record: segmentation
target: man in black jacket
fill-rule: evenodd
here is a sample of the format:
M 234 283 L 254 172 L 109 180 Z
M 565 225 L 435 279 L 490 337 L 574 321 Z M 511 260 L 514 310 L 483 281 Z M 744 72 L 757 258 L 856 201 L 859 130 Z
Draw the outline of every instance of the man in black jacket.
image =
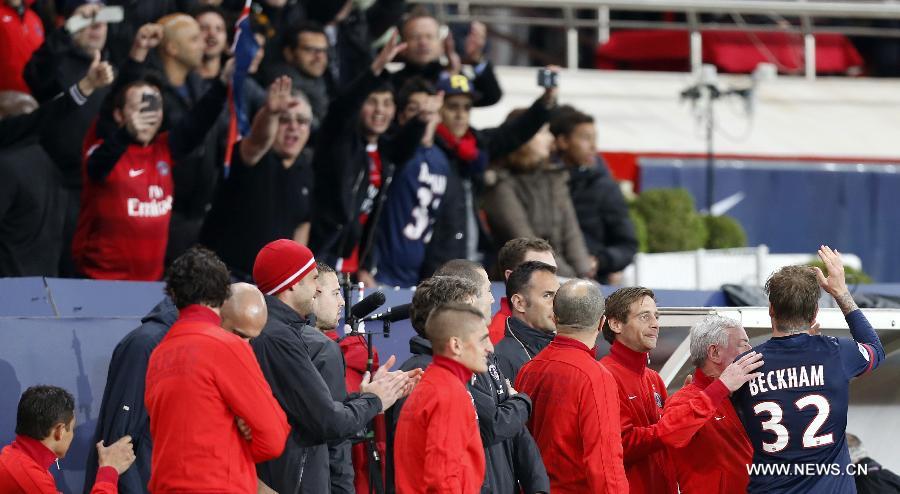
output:
M 551 111 L 556 105 L 557 88 L 548 88 L 521 116 L 507 121 L 498 127 L 480 130 L 470 128 L 470 117 L 474 99 L 474 89 L 469 79 L 462 74 L 440 79 L 437 88 L 445 93 L 441 114 L 442 122 L 437 128 L 435 142 L 445 152 L 450 162 L 450 172 L 443 201 L 445 205 L 437 218 L 421 275 L 427 276 L 444 263 L 452 259 L 480 260 L 485 252 L 493 249 L 477 213 L 477 200 L 483 181 L 488 160 L 497 160 L 516 150 L 531 139 L 549 119 Z
M 407 395 L 414 382 L 406 372 L 387 372 L 393 363 L 392 358 L 371 378 L 364 378 L 360 394 L 351 395 L 342 401 L 335 401 L 325 380 L 313 361 L 321 345 L 311 344 L 313 333 L 321 334 L 309 324 L 305 316 L 312 313 L 318 292 L 317 279 L 318 273 L 312 251 L 290 240 L 283 239 L 272 242 L 263 248 L 257 256 L 253 271 L 254 280 L 266 296 L 268 319 L 263 333 L 251 343 L 265 377 L 286 414 L 293 429 L 281 458 L 256 466 L 260 479 L 277 492 L 319 494 L 332 492 L 327 442 L 351 438 L 379 413 L 391 407 L 398 398 Z
M 594 118 L 567 105 L 558 109 L 550 123 L 550 131 L 554 134 L 559 158 L 568 168 L 570 173 L 569 187 L 578 220 L 589 252 L 597 261 L 597 280 L 606 283 L 615 283 L 621 280 L 621 271 L 631 262 L 638 248 L 638 242 L 625 200 L 618 185 L 599 156 L 596 147 L 596 130 Z
M 41 145 L 60 171 L 60 202 L 63 215 L 61 274 L 65 276 L 75 275 L 75 269 L 71 258 L 70 240 L 74 234 L 80 204 L 82 144 L 86 134 L 100 110 L 102 103 L 109 91 L 108 87 L 98 88 L 95 96 L 91 98 L 71 112 L 49 121 L 41 128 Z M 97 56 L 102 54 L 107 40 L 107 22 L 92 22 L 86 26 L 72 32 L 64 26 L 50 32 L 39 49 L 34 52 L 24 71 L 23 75 L 34 97 L 43 105 L 77 82 L 86 74 Z M 66 2 L 66 8 L 61 12 L 66 18 L 81 17 L 92 20 L 103 5 L 99 3 Z M 73 9 L 68 5 L 79 5 Z
M 368 71 L 347 87 L 343 94 L 332 101 L 325 119 L 320 128 L 313 163 L 316 185 L 314 192 L 315 211 L 313 215 L 309 246 L 326 262 L 334 266 L 337 271 L 356 274 L 358 279 L 368 285 L 374 285 L 374 279 L 368 268 L 378 216 L 397 166 L 407 162 L 419 144 L 425 129 L 427 115 L 412 119 L 390 139 L 384 136 L 393 119 L 395 108 L 392 90 L 384 75 L 384 68 L 406 45 L 397 43 L 395 35 L 382 50 Z
M 484 50 L 486 39 L 486 27 L 481 23 L 476 21 L 471 24 L 466 42 L 465 59 L 467 70 L 463 71 L 462 61 L 455 50 L 452 35 L 445 39 L 443 45 L 440 36 L 440 22 L 424 9 L 416 9 L 401 24 L 400 29 L 403 39 L 408 45 L 404 58 L 405 64 L 402 70 L 390 74 L 395 87 L 400 88 L 412 77 L 421 77 L 436 85 L 440 79 L 462 73 L 470 79 L 476 96 L 473 103 L 477 107 L 491 106 L 499 102 L 503 94 L 491 63 L 484 58 Z M 443 54 L 449 63 L 446 67 L 440 62 Z
M 553 300 L 560 285 L 556 275 L 556 267 L 537 261 L 526 261 L 513 270 L 506 282 L 506 295 L 512 314 L 507 320 L 505 336 L 495 347 L 495 354 L 499 362 L 501 371 L 513 381 L 523 365 L 532 359 L 553 340 L 556 330 L 556 325 L 553 319 Z
M 112 68 L 97 57 L 84 78 L 69 87 L 65 94 L 59 94 L 32 112 L 19 114 L 37 106 L 35 100 L 23 93 L 6 93 L 0 100 L 0 176 L 0 277 L 25 276 L 57 276 L 65 247 L 64 221 L 66 205 L 60 189 L 60 171 L 38 142 L 39 133 L 49 123 L 66 118 L 94 99 L 95 88 L 107 86 L 112 80 Z

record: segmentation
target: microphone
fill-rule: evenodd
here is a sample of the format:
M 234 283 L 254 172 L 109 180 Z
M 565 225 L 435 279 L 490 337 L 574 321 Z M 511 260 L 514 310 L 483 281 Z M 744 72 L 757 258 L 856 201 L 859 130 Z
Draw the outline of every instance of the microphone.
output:
M 377 321 L 394 322 L 410 318 L 410 303 L 390 307 L 387 311 L 365 317 L 362 321 Z
M 351 319 L 361 320 L 361 319 L 370 314 L 386 302 L 386 298 L 383 292 L 377 291 L 362 299 L 350 309 L 350 315 Z

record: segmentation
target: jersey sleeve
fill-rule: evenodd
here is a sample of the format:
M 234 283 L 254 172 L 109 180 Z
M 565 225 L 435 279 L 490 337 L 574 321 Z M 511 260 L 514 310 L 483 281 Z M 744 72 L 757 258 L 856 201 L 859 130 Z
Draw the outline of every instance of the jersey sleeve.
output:
M 875 362 L 874 351 L 870 345 L 864 343 L 860 343 L 848 338 L 838 338 L 838 343 L 840 359 L 845 374 L 848 379 L 861 375 L 871 370 Z
M 878 335 L 861 310 L 857 309 L 845 315 L 853 340 L 839 339 L 840 353 L 843 367 L 848 378 L 852 378 L 873 370 L 885 359 L 885 351 Z M 850 351 L 854 346 L 858 349 L 859 356 Z M 860 357 L 865 361 L 865 365 L 861 362 Z

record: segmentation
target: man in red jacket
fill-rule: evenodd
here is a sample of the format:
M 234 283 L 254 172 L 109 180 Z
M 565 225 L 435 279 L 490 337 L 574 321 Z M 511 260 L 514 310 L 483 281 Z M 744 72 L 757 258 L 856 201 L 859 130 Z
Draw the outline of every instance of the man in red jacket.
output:
M 510 240 L 503 245 L 498 254 L 498 265 L 504 277 L 504 281 L 508 280 L 511 273 L 520 265 L 528 261 L 539 261 L 557 268 L 553 250 L 549 243 L 545 239 L 523 237 Z M 490 323 L 489 331 L 492 344 L 496 345 L 505 335 L 507 318 L 513 315 L 507 297 L 502 297 L 500 303 L 500 309 L 493 317 Z
M 16 439 L 0 452 L 0 491 L 4 494 L 58 494 L 54 479 L 48 470 L 52 463 L 65 456 L 73 440 L 75 428 L 74 397 L 64 389 L 53 386 L 35 386 L 27 389 L 20 398 L 17 412 Z M 125 436 L 107 448 L 101 440 L 97 445 L 99 467 L 91 494 L 114 494 L 118 492 L 117 484 L 119 475 L 130 467 L 135 458 L 130 436 Z
M 485 473 L 485 457 L 473 400 L 466 387 L 474 373 L 486 373 L 488 353 L 493 350 L 482 313 L 475 307 L 463 304 L 444 304 L 433 310 L 426 323 L 426 335 L 431 342 L 434 356 L 433 361 L 403 407 L 398 422 L 394 444 L 396 486 L 398 494 L 427 493 L 449 493 L 472 494 L 480 492 Z
M 192 248 L 174 262 L 167 273 L 165 289 L 179 310 L 179 318 L 151 355 L 147 372 L 145 399 L 149 416 L 153 450 L 149 490 L 154 493 L 203 491 L 227 493 L 254 493 L 258 489 L 255 464 L 277 457 L 282 453 L 290 429 L 285 414 L 275 399 L 247 342 L 220 327 L 219 310 L 229 294 L 229 276 L 225 265 L 212 252 L 202 248 Z
M 0 47 L 2 47 L 2 56 L 0 56 L 0 92 L 9 90 L 30 93 L 29 88 L 23 78 L 24 68 L 35 50 L 39 48 L 44 41 L 44 32 L 40 17 L 28 6 L 35 2 L 24 0 L 2 0 L 0 4 Z
M 667 450 L 667 446 L 677 446 L 685 433 L 689 434 L 706 424 L 727 395 L 757 375 L 751 372 L 760 365 L 760 355 L 750 355 L 727 368 L 719 377 L 685 405 L 673 407 L 663 415 L 663 409 L 667 398 L 665 385 L 657 372 L 648 368 L 649 352 L 655 348 L 659 332 L 659 316 L 653 291 L 643 287 L 630 287 L 617 290 L 606 300 L 606 322 L 603 327 L 603 337 L 612 344 L 610 354 L 601 360 L 617 381 L 620 407 L 624 461 L 631 493 L 674 494 L 678 492 L 674 463 Z
M 666 422 L 670 415 L 698 414 L 705 421 L 693 421 L 692 425 L 675 429 L 675 436 L 670 444 L 670 455 L 674 463 L 680 489 L 684 494 L 746 492 L 749 480 L 747 465 L 752 463 L 753 451 L 752 446 L 727 394 L 722 392 L 721 384 L 731 387 L 762 374 L 747 373 L 763 365 L 760 355 L 752 352 L 735 362 L 737 356 L 751 349 L 747 334 L 738 321 L 720 316 L 709 316 L 691 328 L 690 341 L 692 363 L 696 368 L 692 381 L 672 396 L 664 408 L 662 421 Z M 697 406 L 698 401 L 709 402 L 712 406 Z M 743 366 L 748 372 L 741 372 Z
M 547 348 L 523 366 L 516 381 L 516 388 L 532 397 L 534 407 L 529 427 L 541 451 L 550 479 L 552 493 L 628 493 L 628 482 L 624 470 L 616 379 L 601 365 L 596 362 L 593 349 L 603 317 L 604 301 L 598 286 L 586 280 L 570 280 L 560 287 L 553 301 L 554 315 L 557 325 L 557 335 Z
M 659 332 L 658 312 L 653 291 L 642 287 L 631 287 L 617 290 L 606 301 L 606 321 L 602 329 L 604 338 L 612 345 L 610 354 L 601 361 L 617 380 L 620 407 L 624 463 L 631 494 L 676 494 L 677 490 L 674 468 L 654 425 L 660 421 L 666 397 L 666 388 L 659 374 L 648 367 L 649 352 L 655 348 Z

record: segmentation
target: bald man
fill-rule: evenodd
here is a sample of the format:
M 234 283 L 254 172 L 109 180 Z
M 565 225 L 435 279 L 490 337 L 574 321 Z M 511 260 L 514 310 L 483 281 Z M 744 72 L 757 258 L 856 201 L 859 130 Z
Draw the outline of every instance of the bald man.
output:
M 160 72 L 163 115 L 162 131 L 173 129 L 189 115 L 190 110 L 198 104 L 205 93 L 221 89 L 219 78 L 204 80 L 196 70 L 202 65 L 203 51 L 203 39 L 198 22 L 188 15 L 176 13 L 162 17 L 156 22 L 141 26 L 134 38 L 128 61 L 123 65 L 119 83 L 124 84 L 143 77 L 149 72 Z M 219 169 L 217 147 L 227 131 L 227 119 L 222 117 L 203 139 L 198 139 L 197 148 L 190 156 L 179 159 L 171 171 L 175 186 L 174 199 L 165 259 L 170 261 L 197 242 L 205 215 L 211 206 Z M 156 50 L 160 66 L 146 62 L 150 50 Z M 228 61 L 222 71 L 225 79 L 229 79 L 234 62 Z M 232 275 L 237 279 L 248 281 L 252 278 L 249 273 L 240 273 L 232 271 Z M 223 112 L 211 111 L 210 117 L 221 117 Z
M 519 371 L 515 387 L 532 397 L 534 409 L 528 426 L 541 451 L 550 479 L 551 491 L 555 493 L 629 493 L 629 487 L 624 468 L 616 381 L 609 371 L 595 360 L 593 349 L 604 315 L 604 300 L 598 285 L 584 280 L 570 280 L 559 288 L 553 302 L 554 321 L 557 327 L 557 335 L 549 345 Z
M 488 371 L 487 356 L 493 351 L 484 315 L 479 309 L 467 304 L 448 303 L 434 308 L 427 320 L 424 332 L 431 343 L 434 356 L 421 381 L 410 395 L 400 414 L 394 441 L 395 479 L 398 493 L 449 492 L 467 494 L 480 492 L 485 474 L 485 456 L 472 397 L 466 388 L 474 373 L 483 373 Z
M 251 284 L 240 282 L 231 285 L 231 295 L 221 307 L 220 312 L 222 321 L 221 326 L 225 329 L 247 340 L 257 337 L 262 331 L 267 320 L 267 309 L 263 294 L 257 287 Z

